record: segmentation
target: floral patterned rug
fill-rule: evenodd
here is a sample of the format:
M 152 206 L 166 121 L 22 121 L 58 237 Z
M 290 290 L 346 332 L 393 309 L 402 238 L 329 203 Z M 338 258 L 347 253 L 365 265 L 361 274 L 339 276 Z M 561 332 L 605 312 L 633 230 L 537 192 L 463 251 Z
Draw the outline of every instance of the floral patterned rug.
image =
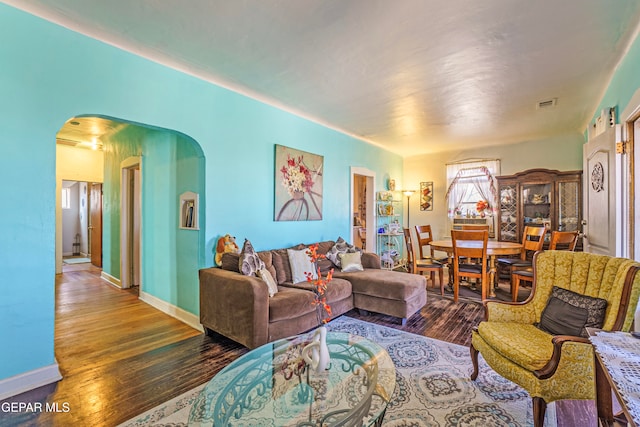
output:
M 480 374 L 475 382 L 469 379 L 472 367 L 468 348 L 382 326 L 369 323 L 343 316 L 327 324 L 329 331 L 347 332 L 363 336 L 374 341 L 386 349 L 396 366 L 396 389 L 387 408 L 383 426 L 391 427 L 416 426 L 505 426 L 513 427 L 533 425 L 531 398 L 524 390 L 495 373 L 480 359 Z M 149 426 L 177 427 L 186 426 L 190 409 L 204 384 L 121 425 L 126 427 Z M 555 405 L 551 403 L 547 409 L 545 427 L 556 427 Z

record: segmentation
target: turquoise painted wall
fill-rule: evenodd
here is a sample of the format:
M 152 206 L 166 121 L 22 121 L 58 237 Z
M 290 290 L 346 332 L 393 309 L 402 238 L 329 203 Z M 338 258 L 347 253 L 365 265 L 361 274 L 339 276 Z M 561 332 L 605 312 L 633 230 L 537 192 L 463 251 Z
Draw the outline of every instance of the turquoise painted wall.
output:
M 632 96 L 640 86 L 640 37 L 637 37 L 630 48 L 627 54 L 619 65 L 598 107 L 594 113 L 591 124 L 593 124 L 603 108 L 616 107 L 616 122 L 620 124 L 619 115 L 627 106 Z
M 377 187 L 382 189 L 385 176 L 402 177 L 402 159 L 396 155 L 259 102 L 96 41 L 0 3 L 0 139 L 0 177 L 5 184 L 0 189 L 0 325 L 0 380 L 54 363 L 55 136 L 64 122 L 75 115 L 90 114 L 106 116 L 178 132 L 178 136 L 158 135 L 143 137 L 142 149 L 158 155 L 158 162 L 175 156 L 177 164 L 154 170 L 190 179 L 183 171 L 196 163 L 206 172 L 201 204 L 204 229 L 197 239 L 177 231 L 177 201 L 152 192 L 153 200 L 143 200 L 143 209 L 155 208 L 153 227 L 168 228 L 177 245 L 198 245 L 190 265 L 184 260 L 190 256 L 144 241 L 144 256 L 159 266 L 173 256 L 178 260 L 164 281 L 154 280 L 165 272 L 143 264 L 145 285 L 153 277 L 149 292 L 194 314 L 198 294 L 197 283 L 182 278 L 193 277 L 195 267 L 211 266 L 214 243 L 221 234 L 231 233 L 239 239 L 249 238 L 258 250 L 349 235 L 350 166 L 364 167 L 377 172 Z M 325 162 L 323 220 L 297 223 L 273 221 L 274 151 L 275 143 L 322 155 Z M 201 148 L 203 157 L 189 160 L 189 153 L 172 152 L 172 137 L 180 147 L 182 138 L 193 139 Z M 113 246 L 105 254 L 109 270 L 120 273 Z M 112 243 L 120 233 L 112 217 L 104 232 Z M 176 195 L 187 185 L 177 177 L 172 183 Z M 118 207 L 111 198 L 107 207 L 115 218 Z M 143 153 L 143 181 L 145 177 L 146 154 Z M 149 239 L 169 239 L 161 235 Z
M 204 265 L 204 224 L 197 230 L 185 230 L 177 228 L 178 221 L 179 195 L 187 191 L 204 194 L 204 159 L 201 148 L 191 139 L 174 131 L 146 127 L 130 123 L 125 129 L 103 140 L 105 154 L 103 239 L 103 270 L 114 277 L 121 278 L 121 162 L 132 156 L 142 156 L 142 268 L 143 291 L 193 313 L 198 313 L 198 269 Z M 204 215 L 204 206 L 200 205 L 200 210 Z

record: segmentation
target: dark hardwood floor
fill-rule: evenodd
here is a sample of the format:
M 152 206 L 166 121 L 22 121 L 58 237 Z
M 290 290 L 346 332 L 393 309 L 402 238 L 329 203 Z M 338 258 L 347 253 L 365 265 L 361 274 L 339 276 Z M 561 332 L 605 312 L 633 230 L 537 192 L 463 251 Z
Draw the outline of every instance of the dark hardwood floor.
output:
M 135 292 L 119 290 L 100 279 L 100 270 L 87 264 L 64 266 L 64 272 L 56 277 L 55 354 L 64 378 L 60 382 L 31 391 L 0 402 L 57 403 L 61 410 L 68 406 L 68 412 L 52 413 L 14 413 L 0 410 L 0 426 L 114 426 L 210 380 L 221 369 L 248 350 L 222 337 L 210 338 L 139 300 Z M 430 293 L 428 304 L 402 327 L 394 317 L 371 313 L 363 317 L 354 310 L 347 316 L 463 345 L 469 345 L 471 329 L 483 319 L 484 312 L 480 303 L 460 301 L 456 304 L 449 298 Z M 572 427 L 595 425 L 594 409 L 581 401 L 558 405 L 558 427 Z

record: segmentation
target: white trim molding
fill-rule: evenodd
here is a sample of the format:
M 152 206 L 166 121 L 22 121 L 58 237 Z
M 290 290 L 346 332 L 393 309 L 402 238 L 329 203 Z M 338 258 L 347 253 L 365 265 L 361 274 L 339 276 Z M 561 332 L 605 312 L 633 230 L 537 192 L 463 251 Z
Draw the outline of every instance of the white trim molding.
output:
M 199 320 L 199 316 L 196 315 L 147 293 L 142 291 L 140 291 L 139 299 L 157 309 L 179 320 L 197 330 L 203 332 L 204 330 Z
M 59 369 L 58 364 L 54 362 L 54 364 L 23 373 L 15 376 L 0 380 L 0 401 L 8 398 L 42 386 L 56 382 L 62 379 Z
M 106 281 L 110 284 L 118 288 L 122 289 L 121 280 L 103 271 L 101 273 L 101 278 Z

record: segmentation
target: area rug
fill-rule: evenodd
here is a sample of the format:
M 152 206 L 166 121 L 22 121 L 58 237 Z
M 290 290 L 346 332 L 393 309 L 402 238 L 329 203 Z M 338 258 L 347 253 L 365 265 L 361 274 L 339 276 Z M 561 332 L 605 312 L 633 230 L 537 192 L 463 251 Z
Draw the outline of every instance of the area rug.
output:
M 480 358 L 480 374 L 475 382 L 469 379 L 472 368 L 468 347 L 461 346 L 342 316 L 328 324 L 328 330 L 356 334 L 371 339 L 386 349 L 396 365 L 396 389 L 387 408 L 383 426 L 393 427 L 452 426 L 503 426 L 516 427 L 533 425 L 531 398 L 523 389 L 498 375 Z M 169 427 L 186 426 L 190 409 L 203 385 L 194 389 L 139 416 L 121 425 L 122 427 L 157 426 Z M 555 405 L 551 403 L 547 408 L 545 427 L 556 427 Z
M 67 258 L 63 259 L 63 263 L 66 264 L 72 264 L 87 263 L 91 262 L 89 258 L 83 257 L 79 258 Z

